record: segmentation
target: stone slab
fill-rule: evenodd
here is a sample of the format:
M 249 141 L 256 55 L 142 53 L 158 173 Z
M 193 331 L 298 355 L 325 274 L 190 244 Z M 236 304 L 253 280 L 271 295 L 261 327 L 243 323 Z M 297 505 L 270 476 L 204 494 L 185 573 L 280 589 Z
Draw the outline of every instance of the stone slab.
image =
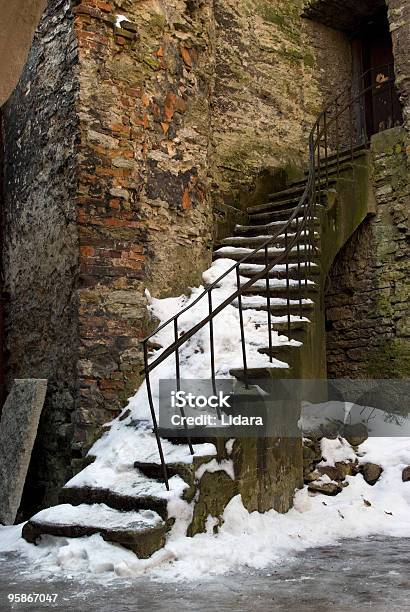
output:
M 0 423 L 0 523 L 8 525 L 14 523 L 20 503 L 34 443 L 36 438 L 39 421 L 45 399 L 47 387 L 47 379 L 16 379 L 4 405 Z
M 107 541 L 119 544 L 131 550 L 140 558 L 148 558 L 155 552 L 164 546 L 167 529 L 167 525 L 157 513 L 151 510 L 133 511 L 126 512 L 113 509 L 103 504 L 82 504 L 78 506 L 66 504 L 43 510 L 24 525 L 21 535 L 30 543 L 36 543 L 44 535 L 73 538 L 84 537 L 98 533 Z

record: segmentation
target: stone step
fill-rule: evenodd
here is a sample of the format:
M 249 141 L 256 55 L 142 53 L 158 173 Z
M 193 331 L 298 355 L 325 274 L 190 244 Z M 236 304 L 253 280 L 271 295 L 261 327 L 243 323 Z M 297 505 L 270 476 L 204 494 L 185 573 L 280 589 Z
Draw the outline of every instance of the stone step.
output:
M 260 263 L 265 263 L 265 252 L 262 250 L 256 253 L 251 249 L 232 247 L 223 247 L 222 249 L 218 249 L 214 254 L 214 259 L 226 258 L 238 261 L 242 260 L 246 255 L 248 257 L 245 264 Z M 297 263 L 301 257 L 302 261 L 305 257 L 305 251 L 304 246 L 300 247 L 299 254 L 296 246 L 287 254 L 287 260 L 289 264 L 293 263 Z M 269 248 L 268 251 L 269 262 L 281 256 L 282 260 L 285 258 L 285 250 L 278 248 Z M 312 258 L 312 263 L 315 263 L 315 259 L 319 258 L 321 252 L 317 249 L 313 256 L 309 249 L 307 251 L 308 256 Z
M 273 193 L 268 195 L 266 205 L 280 202 L 282 200 L 292 199 L 293 198 L 299 200 L 303 194 L 305 190 L 306 186 L 306 179 L 302 179 L 302 180 L 283 190 L 279 192 Z M 321 197 L 326 195 L 327 188 L 327 184 L 325 180 L 322 180 L 321 183 L 322 188 L 322 192 Z M 258 205 L 260 206 L 251 207 L 247 209 L 248 213 L 258 212 L 261 206 L 265 205 Z M 333 186 L 338 180 L 334 178 L 330 181 Z
M 258 236 L 235 236 L 226 238 L 221 241 L 221 246 L 245 247 L 246 248 L 255 249 L 272 239 L 272 237 L 268 235 L 260 235 Z M 275 238 L 269 246 L 270 247 L 278 247 L 276 248 L 284 247 L 286 243 L 286 238 L 283 233 Z M 308 232 L 303 231 L 300 236 L 299 241 L 300 244 L 304 244 L 306 238 L 310 236 L 311 232 L 307 231 Z M 288 233 L 288 243 L 295 237 L 295 233 Z M 315 232 L 314 237 L 315 242 L 318 243 L 320 239 L 319 233 Z
M 339 174 L 351 171 L 355 167 L 361 166 L 360 162 L 366 155 L 366 149 L 364 150 L 360 150 L 353 154 L 353 160 L 351 159 L 350 152 L 348 156 L 344 155 L 339 157 Z M 324 159 L 321 160 L 321 174 L 323 180 L 326 175 L 326 166 L 327 168 L 329 178 L 333 178 L 337 177 L 338 167 L 337 157 L 328 158 L 328 163 L 324 164 Z M 289 187 L 299 186 L 305 184 L 308 178 L 309 170 L 305 170 L 304 178 L 291 182 Z
M 293 279 L 289 286 L 289 290 L 287 286 L 286 280 L 282 280 L 280 285 L 276 284 L 274 285 L 270 285 L 270 298 L 286 298 L 288 291 L 290 296 L 294 299 L 298 299 L 300 294 L 302 298 L 306 298 L 307 294 L 312 295 L 316 294 L 318 291 L 317 285 L 310 280 L 307 285 L 301 282 L 299 288 L 299 283 Z M 243 296 L 254 295 L 263 297 L 267 299 L 268 292 L 266 286 L 266 281 L 261 281 L 265 286 L 262 286 L 259 282 L 252 286 L 244 290 Z
M 215 455 L 211 456 L 194 456 L 192 463 L 175 463 L 167 464 L 167 469 L 168 477 L 170 478 L 177 475 L 181 477 L 185 482 L 191 486 L 194 486 L 195 478 L 195 472 L 202 464 L 207 463 L 215 459 Z M 163 481 L 163 469 L 160 462 L 142 462 L 138 461 L 134 463 L 134 467 L 148 477 L 156 480 Z M 182 439 L 186 444 L 186 437 Z
M 259 236 L 261 235 L 270 236 L 276 233 L 284 225 L 283 221 L 279 220 L 267 224 L 257 225 L 236 225 L 234 230 L 236 235 L 245 236 Z M 294 219 L 289 226 L 289 231 L 296 230 L 301 221 Z M 320 227 L 319 219 L 314 220 L 314 225 L 316 229 Z
M 131 550 L 140 558 L 147 558 L 165 545 L 165 538 L 167 530 L 167 525 L 157 513 L 151 510 L 135 511 L 119 511 L 102 504 L 83 504 L 76 506 L 69 504 L 62 504 L 39 512 L 24 525 L 21 536 L 29 543 L 36 543 L 44 534 L 59 537 L 76 538 L 100 534 L 104 540 L 121 545 Z
M 273 378 L 280 379 L 290 379 L 293 375 L 293 370 L 284 362 L 283 366 L 271 368 L 267 367 L 252 368 L 248 368 L 245 376 L 244 368 L 234 368 L 230 370 L 230 374 L 242 382 L 247 380 L 251 384 L 257 384 L 262 388 L 264 388 L 264 382 L 267 386 L 266 391 L 270 392 L 269 386 L 270 382 Z
M 289 220 L 295 209 L 283 210 L 276 210 L 273 208 L 267 212 L 250 214 L 249 219 L 250 225 L 255 224 L 255 225 L 262 224 L 264 225 L 276 221 L 283 221 L 284 224 Z M 304 216 L 304 212 L 302 208 L 301 211 L 295 216 L 301 220 Z M 317 215 L 322 209 L 323 211 L 323 206 L 316 206 Z
M 68 487 L 66 486 L 60 491 L 59 498 L 60 503 L 70 504 L 74 506 L 78 506 L 82 504 L 103 504 L 113 509 L 121 511 L 132 511 L 153 510 L 164 520 L 168 520 L 167 507 L 167 499 L 150 495 L 139 494 L 134 496 L 122 494 L 108 489 L 87 486 L 75 487 L 76 486 Z
M 309 278 L 318 276 L 320 273 L 320 268 L 315 264 L 308 265 L 306 270 L 305 262 L 301 262 L 300 268 L 297 263 L 290 263 L 288 267 L 290 279 L 297 280 L 300 275 L 304 282 L 306 271 Z M 265 269 L 265 265 L 244 263 L 239 265 L 240 275 L 243 277 L 251 278 L 257 275 Z M 268 272 L 268 277 L 272 279 L 286 279 L 287 273 L 286 264 L 278 264 Z M 264 277 L 266 280 L 266 275 Z
M 247 210 L 248 214 L 253 214 L 265 211 L 266 210 L 273 210 L 278 211 L 291 210 L 298 206 L 306 184 L 306 178 L 291 187 L 295 190 L 295 196 L 289 197 L 288 189 L 282 192 L 277 192 L 277 194 L 270 194 L 264 203 L 250 207 Z M 327 196 L 327 191 L 325 188 L 326 183 L 323 180 L 323 189 L 321 193 L 321 203 L 324 204 Z M 331 183 L 329 187 L 333 186 L 336 182 L 336 179 L 332 179 Z
M 282 344 L 284 345 L 274 346 L 270 350 L 269 347 L 259 349 L 259 353 L 268 355 L 280 361 L 284 361 L 289 364 L 293 362 L 295 358 L 295 353 L 300 350 L 300 346 L 295 345 L 291 344 Z
M 244 296 L 242 299 L 242 306 L 243 310 L 268 311 L 268 306 L 266 297 L 253 296 L 251 297 Z M 291 315 L 299 316 L 301 310 L 304 316 L 314 309 L 314 301 L 305 299 L 303 300 L 301 305 L 299 301 L 290 299 L 290 311 Z M 286 316 L 288 311 L 287 300 L 282 298 L 271 299 L 270 308 L 271 313 L 277 316 Z M 233 304 L 236 308 L 239 306 L 238 301 L 234 300 Z

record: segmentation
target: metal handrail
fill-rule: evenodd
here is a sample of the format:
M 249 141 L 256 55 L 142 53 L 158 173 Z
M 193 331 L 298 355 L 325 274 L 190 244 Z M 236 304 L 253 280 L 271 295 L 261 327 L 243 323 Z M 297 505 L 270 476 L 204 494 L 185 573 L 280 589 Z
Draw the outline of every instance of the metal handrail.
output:
M 364 138 L 355 144 L 355 107 L 367 94 L 375 89 L 379 91 L 394 87 L 394 82 L 390 77 L 386 82 L 369 85 L 353 96 L 350 90 L 341 92 L 319 115 L 309 135 L 309 170 L 305 188 L 296 207 L 287 221 L 259 246 L 236 262 L 198 296 L 193 302 L 161 325 L 142 341 L 144 353 L 144 371 L 149 405 L 166 487 L 169 489 L 167 469 L 159 433 L 152 393 L 150 375 L 152 371 L 173 354 L 175 354 L 176 382 L 179 391 L 181 378 L 179 356 L 179 349 L 193 336 L 209 323 L 210 335 L 210 362 L 211 378 L 214 386 L 216 379 L 213 326 L 214 317 L 238 299 L 244 379 L 248 385 L 248 373 L 242 299 L 243 294 L 259 280 L 266 278 L 269 356 L 272 363 L 271 287 L 269 281 L 269 272 L 278 264 L 286 264 L 286 285 L 287 323 L 289 336 L 291 330 L 289 256 L 292 249 L 297 245 L 298 290 L 299 316 L 302 320 L 302 310 L 303 296 L 307 294 L 308 276 L 311 270 L 313 254 L 316 250 L 315 241 L 315 223 L 317 207 L 320 203 L 323 187 L 329 189 L 329 173 L 328 169 L 329 153 L 334 149 L 338 176 L 340 169 L 340 155 L 350 151 L 350 156 L 353 161 L 355 148 L 358 144 L 367 146 L 369 141 L 364 123 Z M 209 298 L 209 314 L 182 335 L 179 335 L 178 322 L 182 315 L 191 309 L 205 297 Z M 148 347 L 149 341 L 161 331 L 172 325 L 174 333 L 174 341 L 160 353 L 158 357 L 150 361 Z M 236 271 L 236 290 L 214 309 L 212 302 L 212 293 L 228 275 Z M 265 263 L 264 268 L 243 285 L 240 280 L 240 267 L 263 250 Z M 279 237 L 285 237 L 285 247 L 273 259 L 269 254 L 269 247 L 274 245 Z M 342 142 L 340 136 L 346 136 L 341 123 L 347 112 L 349 147 Z M 331 142 L 330 128 L 334 128 L 336 132 L 335 142 Z M 303 257 L 301 253 L 301 240 L 302 235 L 304 239 Z M 192 455 L 194 450 L 188 436 L 188 442 Z M 301 269 L 304 264 L 304 279 L 301 278 Z M 291 228 L 296 219 L 296 232 Z M 363 109 L 359 107 L 361 115 Z

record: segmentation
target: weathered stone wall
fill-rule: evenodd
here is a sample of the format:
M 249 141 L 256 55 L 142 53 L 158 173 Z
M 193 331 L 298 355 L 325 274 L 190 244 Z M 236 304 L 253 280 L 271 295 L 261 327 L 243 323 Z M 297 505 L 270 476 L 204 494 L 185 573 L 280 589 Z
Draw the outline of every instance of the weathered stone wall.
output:
M 17 88 L 4 109 L 4 154 L 3 266 L 4 290 L 6 294 L 5 310 L 7 375 L 9 387 L 13 378 L 44 378 L 49 380 L 47 398 L 31 463 L 24 503 L 30 513 L 42 502 L 52 504 L 56 502 L 56 491 L 70 475 L 71 416 L 77 407 L 77 382 L 76 377 L 78 326 L 76 287 L 78 263 L 78 244 L 74 198 L 76 190 L 75 163 L 75 145 L 78 136 L 75 100 L 77 92 L 75 78 L 76 46 L 69 3 L 65 0 L 52 0 L 41 23 L 26 66 Z
M 353 76 L 353 69 L 352 46 L 349 36 L 345 33 L 335 29 L 326 26 L 320 23 L 304 19 L 303 26 L 313 51 L 315 59 L 315 76 L 318 82 L 322 105 L 320 110 L 333 101 L 336 96 L 343 91 L 350 90 Z
M 386 0 L 388 7 L 388 14 L 393 44 L 393 49 L 395 61 L 396 84 L 401 96 L 401 100 L 403 104 L 403 115 L 405 128 L 407 132 L 407 144 L 409 143 L 410 125 L 410 4 L 405 0 Z
M 79 45 L 80 85 L 79 111 L 81 135 L 79 162 L 78 218 L 80 238 L 80 351 L 81 407 L 76 416 L 75 443 L 81 446 L 92 441 L 97 426 L 112 418 L 134 392 L 141 379 L 142 355 L 139 342 L 148 332 L 146 287 L 155 296 L 175 295 L 200 282 L 202 271 L 209 265 L 211 254 L 212 216 L 208 188 L 209 96 L 212 74 L 210 2 L 138 2 L 99 2 L 84 0 L 75 9 L 75 27 Z M 118 14 L 126 16 L 121 28 L 116 23 Z
M 187 2 L 179 0 L 164 5 L 151 1 L 139 3 L 83 1 L 75 8 L 81 78 L 79 113 L 81 122 L 79 209 L 81 273 L 80 286 L 81 355 L 80 364 L 82 409 L 77 414 L 76 443 L 90 442 L 96 425 L 112 417 L 140 381 L 141 353 L 138 343 L 147 330 L 145 288 L 162 297 L 184 291 L 190 285 L 200 282 L 201 273 L 210 262 L 213 226 L 212 211 L 227 229 L 232 211 L 247 204 L 260 175 L 271 176 L 281 167 L 298 165 L 306 155 L 307 130 L 320 106 L 314 59 L 301 28 L 300 12 L 302 3 L 279 2 L 275 8 L 261 0 L 235 3 L 228 0 Z M 116 27 L 118 13 L 131 20 Z
M 409 226 L 409 207 L 410 191 L 404 131 L 398 127 L 373 137 L 372 150 L 374 169 L 373 179 L 377 206 L 377 214 L 368 218 L 340 252 L 329 275 L 326 299 L 328 376 L 332 378 L 346 377 L 361 378 L 401 378 L 410 376 L 410 291 L 408 279 L 410 270 Z
M 217 223 L 221 224 L 227 216 L 234 214 L 235 209 L 245 209 L 254 199 L 254 190 L 269 192 L 272 188 L 272 177 L 278 169 L 288 168 L 291 175 L 294 168 L 306 161 L 308 134 L 321 105 L 318 87 L 318 71 L 308 38 L 302 28 L 301 12 L 303 4 L 302 0 L 278 0 L 274 2 L 266 0 L 218 0 L 214 2 L 215 20 L 215 83 L 212 101 L 212 144 L 211 148 L 212 194 Z

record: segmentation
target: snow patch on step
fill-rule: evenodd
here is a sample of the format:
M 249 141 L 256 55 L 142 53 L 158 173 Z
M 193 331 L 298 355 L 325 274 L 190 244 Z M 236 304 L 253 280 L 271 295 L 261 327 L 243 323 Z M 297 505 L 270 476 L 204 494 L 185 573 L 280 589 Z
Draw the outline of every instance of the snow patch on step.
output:
M 267 306 L 267 300 L 266 296 L 254 296 L 250 297 L 246 296 L 242 296 L 242 305 L 248 308 L 257 308 L 261 306 Z M 279 298 L 271 297 L 270 300 L 271 305 L 286 306 L 288 302 L 285 298 Z M 312 305 L 314 302 L 310 299 L 302 299 L 302 304 L 307 305 Z M 295 306 L 300 304 L 299 300 L 289 300 L 290 306 Z M 237 301 L 234 302 L 237 303 Z
M 74 506 L 70 504 L 62 504 L 41 511 L 32 518 L 30 522 L 51 524 L 57 526 L 74 525 L 82 527 L 100 528 L 114 530 L 143 530 L 155 527 L 164 524 L 162 518 L 155 512 L 151 510 L 133 511 L 124 512 L 110 508 L 104 504 L 91 504 L 93 505 L 82 504 L 78 506 Z
M 124 468 L 123 464 L 109 465 L 103 460 L 97 461 L 87 467 L 75 476 L 66 484 L 64 488 L 78 488 L 107 489 L 120 496 L 127 496 L 136 498 L 145 497 L 151 497 L 155 499 L 163 499 L 167 500 L 181 497 L 183 493 L 189 486 L 180 476 L 176 475 L 169 479 L 169 492 L 165 487 L 163 482 L 147 477 L 136 469 L 129 465 L 127 470 Z M 138 436 L 134 439 L 138 444 Z M 158 463 L 158 456 L 156 460 Z
M 223 460 L 218 462 L 215 458 L 213 460 L 205 464 L 202 464 L 197 470 L 195 474 L 196 477 L 199 481 L 206 472 L 213 473 L 224 471 L 234 482 L 235 478 L 233 460 Z
M 269 278 L 269 287 L 274 289 L 277 288 L 287 287 L 287 280 L 285 279 Z M 255 288 L 259 289 L 266 290 L 266 279 L 260 279 L 253 283 L 253 284 L 250 288 Z M 289 279 L 289 287 L 299 287 L 299 281 L 294 279 Z M 311 280 L 308 280 L 307 283 L 309 286 L 313 286 L 317 283 Z M 247 278 L 240 284 L 246 284 L 250 280 Z M 305 284 L 305 279 L 301 279 L 301 284 L 302 288 Z

